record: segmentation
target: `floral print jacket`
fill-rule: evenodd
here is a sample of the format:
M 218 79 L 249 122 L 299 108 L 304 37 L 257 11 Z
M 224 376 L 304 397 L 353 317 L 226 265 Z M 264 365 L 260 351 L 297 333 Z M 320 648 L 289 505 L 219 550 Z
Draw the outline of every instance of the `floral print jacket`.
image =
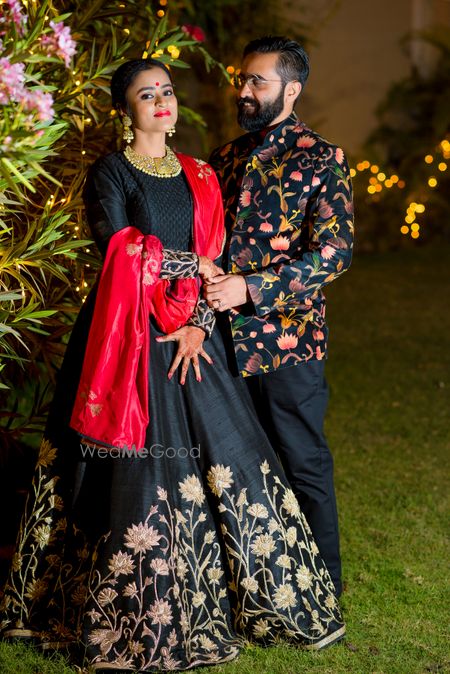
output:
M 342 149 L 331 144 L 306 127 L 293 112 L 288 118 L 266 133 L 248 133 L 212 152 L 210 162 L 217 173 L 224 197 L 225 217 L 228 239 L 224 254 L 224 266 L 229 272 L 244 274 L 252 301 L 230 312 L 230 320 L 238 368 L 242 376 L 260 374 L 314 359 L 326 358 L 328 332 L 325 321 L 325 302 L 323 287 L 344 272 L 350 266 L 353 243 L 353 211 L 352 192 L 348 165 Z

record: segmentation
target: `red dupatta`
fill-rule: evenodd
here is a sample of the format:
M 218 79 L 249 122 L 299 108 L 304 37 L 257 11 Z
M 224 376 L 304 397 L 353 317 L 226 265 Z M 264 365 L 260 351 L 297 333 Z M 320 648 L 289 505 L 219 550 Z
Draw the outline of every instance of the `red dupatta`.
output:
M 103 446 L 140 448 L 144 446 L 146 430 L 149 422 L 148 405 L 148 363 L 150 350 L 149 329 L 149 315 L 153 315 L 162 331 L 168 333 L 184 325 L 191 315 L 198 300 L 199 279 L 181 279 L 171 283 L 159 278 L 162 259 L 162 244 L 154 235 L 143 235 L 138 229 L 129 226 L 120 230 L 111 237 L 101 275 L 81 375 L 70 424 L 80 435 Z M 224 234 L 222 198 L 214 171 L 204 162 L 186 155 L 177 154 L 190 187 L 194 205 L 193 248 L 196 253 L 215 259 L 220 255 Z

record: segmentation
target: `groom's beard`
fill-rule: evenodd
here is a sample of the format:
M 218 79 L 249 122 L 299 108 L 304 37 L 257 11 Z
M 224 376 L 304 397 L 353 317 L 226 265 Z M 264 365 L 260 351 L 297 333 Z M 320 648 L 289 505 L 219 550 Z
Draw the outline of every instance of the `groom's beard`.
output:
M 241 98 L 237 100 L 238 114 L 237 118 L 239 126 L 249 132 L 259 131 L 269 126 L 282 112 L 284 105 L 284 88 L 282 88 L 279 94 L 274 100 L 265 102 L 261 104 L 255 99 L 248 97 Z

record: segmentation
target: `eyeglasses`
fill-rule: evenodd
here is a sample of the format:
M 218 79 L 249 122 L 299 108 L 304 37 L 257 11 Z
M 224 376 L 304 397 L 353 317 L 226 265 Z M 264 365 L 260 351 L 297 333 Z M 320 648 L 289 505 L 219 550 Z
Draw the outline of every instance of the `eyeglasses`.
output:
M 270 82 L 278 82 L 280 83 L 284 81 L 280 79 L 267 79 L 263 78 L 258 75 L 249 75 L 239 74 L 234 76 L 233 80 L 233 84 L 236 89 L 241 89 L 247 84 L 251 90 L 256 90 L 264 88 L 265 85 Z

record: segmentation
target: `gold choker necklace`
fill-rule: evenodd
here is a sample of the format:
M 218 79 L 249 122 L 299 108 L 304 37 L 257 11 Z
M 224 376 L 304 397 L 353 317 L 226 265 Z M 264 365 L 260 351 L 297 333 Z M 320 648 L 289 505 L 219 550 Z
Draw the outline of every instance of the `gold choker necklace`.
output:
M 124 149 L 124 154 L 128 161 L 136 168 L 149 175 L 164 178 L 176 177 L 180 174 L 182 167 L 177 157 L 173 151 L 169 146 L 165 146 L 166 152 L 165 156 L 154 158 L 148 155 L 143 155 L 138 153 L 129 145 Z

